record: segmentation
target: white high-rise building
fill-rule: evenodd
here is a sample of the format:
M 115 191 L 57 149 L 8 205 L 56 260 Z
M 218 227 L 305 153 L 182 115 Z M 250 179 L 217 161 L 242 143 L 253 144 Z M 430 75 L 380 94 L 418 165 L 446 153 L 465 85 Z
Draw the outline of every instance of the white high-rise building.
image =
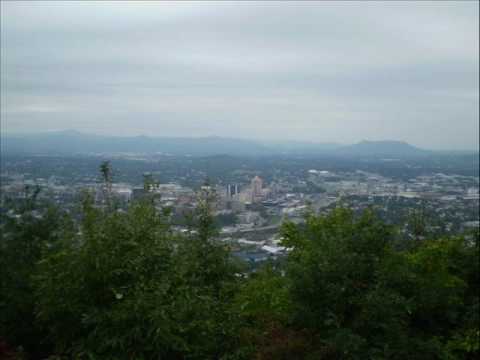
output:
M 236 184 L 231 184 L 227 185 L 227 196 L 228 198 L 232 198 L 236 196 L 239 192 L 238 189 L 238 185 Z

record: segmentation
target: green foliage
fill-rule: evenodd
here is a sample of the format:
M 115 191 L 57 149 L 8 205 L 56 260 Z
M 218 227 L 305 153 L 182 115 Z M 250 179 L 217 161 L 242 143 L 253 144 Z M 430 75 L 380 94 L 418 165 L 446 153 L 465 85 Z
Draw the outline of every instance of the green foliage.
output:
M 225 226 L 231 226 L 237 224 L 238 220 L 238 218 L 235 214 L 231 213 L 227 214 L 222 214 L 216 215 L 214 219 L 215 223 L 215 226 L 219 228 Z
M 111 165 L 109 161 L 103 161 L 99 168 L 101 174 L 103 185 L 103 193 L 104 201 L 108 208 L 112 206 L 112 172 Z
M 103 182 L 106 183 L 111 183 L 112 181 L 112 174 L 111 165 L 109 161 L 105 161 L 101 163 L 100 167 L 99 167 Z
M 43 341 L 43 333 L 44 329 L 35 322 L 34 308 L 35 302 L 32 296 L 33 286 L 32 278 L 37 270 L 37 263 L 44 254 L 54 251 L 58 245 L 59 239 L 65 234 L 71 232 L 72 224 L 57 208 L 41 203 L 36 199 L 40 188 L 36 188 L 33 192 L 26 188 L 26 197 L 24 201 L 14 204 L 10 213 L 3 213 L 0 221 L 1 231 L 0 256 L 0 336 L 13 346 L 21 346 L 28 352 L 38 357 L 49 351 L 49 343 Z
M 153 175 L 149 173 L 145 173 L 143 176 L 143 187 L 144 191 L 148 192 L 152 190 L 158 186 L 158 182 L 154 179 Z
M 126 213 L 104 212 L 94 207 L 90 199 L 85 199 L 83 206 L 83 219 L 79 233 L 63 241 L 63 247 L 40 262 L 40 270 L 36 277 L 36 290 L 38 317 L 48 327 L 57 347 L 57 352 L 104 359 L 139 358 L 181 358 L 187 355 L 192 358 L 204 358 L 216 353 L 218 344 L 227 343 L 229 330 L 228 317 L 223 305 L 229 298 L 229 283 L 234 280 L 225 251 L 209 243 L 204 243 L 202 237 L 182 238 L 172 233 L 163 216 L 157 212 L 150 202 L 139 203 L 131 206 Z
M 301 192 L 307 194 L 311 194 L 324 193 L 327 191 L 323 187 L 312 181 L 307 180 L 306 182 L 307 183 L 300 186 L 298 185 L 294 186 L 292 190 L 294 192 Z
M 290 355 L 299 351 L 298 346 L 293 346 L 293 353 L 290 345 L 286 346 L 283 341 L 291 336 L 298 337 L 296 333 L 286 327 L 291 308 L 288 286 L 281 270 L 268 263 L 244 280 L 239 287 L 232 305 L 234 313 L 238 315 L 240 340 L 241 346 L 237 349 L 237 353 L 241 353 L 245 359 L 256 358 L 261 359 L 265 358 L 286 359 Z M 299 341 L 296 345 L 301 346 L 303 342 Z
M 271 264 L 267 264 L 257 272 L 252 274 L 248 281 L 243 282 L 238 291 L 235 301 L 235 305 L 238 309 L 238 311 L 246 320 L 258 322 L 274 321 L 285 322 L 288 320 L 288 316 L 291 307 L 287 279 L 282 274 L 281 270 L 274 268 Z
M 384 223 L 369 210 L 357 217 L 351 210 L 339 208 L 324 216 L 318 216 L 310 209 L 303 224 L 285 223 L 282 228 L 283 244 L 290 249 L 285 263 L 269 264 L 247 275 L 234 265 L 228 250 L 214 239 L 218 236 L 214 216 L 215 194 L 207 183 L 201 189 L 196 208 L 188 222 L 192 228 L 186 235 L 175 234 L 167 211 L 158 211 L 151 197 L 132 204 L 124 211 L 94 203 L 92 194 L 86 193 L 81 204 L 81 216 L 77 223 L 55 208 L 40 205 L 37 200 L 38 191 L 29 191 L 26 200 L 1 218 L 0 269 L 0 339 L 15 347 L 22 347 L 31 358 L 44 358 L 49 355 L 80 359 L 432 359 L 473 359 L 479 356 L 479 233 L 453 237 L 423 238 L 412 246 L 399 247 L 397 230 Z M 109 164 L 103 166 L 105 185 L 110 182 Z
M 294 326 L 300 329 L 307 328 L 312 332 L 311 339 L 315 343 L 313 351 L 325 358 L 405 358 L 414 359 L 462 358 L 479 352 L 473 344 L 478 337 L 478 324 L 468 320 L 478 308 L 478 247 L 463 237 L 449 238 L 425 241 L 409 251 L 394 251 L 392 245 L 395 238 L 394 230 L 376 218 L 370 210 L 356 219 L 350 210 L 336 209 L 330 215 L 321 217 L 309 215 L 304 226 L 287 223 L 283 227 L 284 244 L 293 249 L 289 257 L 287 269 L 293 306 Z

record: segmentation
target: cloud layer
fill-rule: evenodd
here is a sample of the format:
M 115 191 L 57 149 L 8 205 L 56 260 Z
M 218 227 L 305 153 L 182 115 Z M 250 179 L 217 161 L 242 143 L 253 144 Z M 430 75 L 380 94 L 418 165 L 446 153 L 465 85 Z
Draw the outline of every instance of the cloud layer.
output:
M 32 2 L 1 2 L 1 61 L 2 131 L 12 132 L 69 129 L 105 134 L 126 135 L 202 136 L 211 135 L 260 139 L 283 139 L 349 143 L 364 139 L 398 139 L 429 148 L 478 148 L 479 118 L 479 65 L 478 2 L 139 2 Z

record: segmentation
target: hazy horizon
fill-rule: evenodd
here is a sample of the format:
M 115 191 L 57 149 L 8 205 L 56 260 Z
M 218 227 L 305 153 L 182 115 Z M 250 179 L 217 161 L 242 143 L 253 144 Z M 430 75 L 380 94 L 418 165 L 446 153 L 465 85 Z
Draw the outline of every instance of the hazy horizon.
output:
M 346 143 L 327 141 L 323 142 L 303 140 L 275 139 L 250 138 L 244 137 L 233 137 L 213 135 L 195 136 L 190 136 L 187 134 L 180 136 L 156 135 L 141 134 L 135 135 L 125 135 L 103 134 L 81 131 L 73 129 L 56 129 L 54 130 L 35 132 L 2 132 L 2 137 L 7 138 L 11 137 L 18 138 L 31 137 L 47 135 L 61 135 L 64 133 L 67 135 L 73 135 L 77 134 L 89 137 L 103 137 L 107 139 L 115 139 L 143 137 L 154 139 L 191 139 L 193 140 L 208 139 L 238 140 L 263 145 L 313 145 L 311 146 L 320 145 L 332 146 L 331 149 L 335 149 L 363 143 L 404 143 L 421 150 L 435 151 L 479 153 L 480 149 L 476 148 L 440 149 L 433 149 L 422 147 L 404 140 L 398 139 L 375 139 L 363 138 L 351 143 Z M 219 154 L 221 154 L 222 149 L 219 149 Z
M 261 141 L 287 141 L 350 144 L 362 141 L 397 140 L 427 149 L 479 150 L 479 69 L 478 2 L 223 2 L 219 3 L 203 2 L 25 2 L 1 2 L 1 134 L 35 133 L 68 130 L 91 134 L 120 136 L 197 137 L 213 136 Z

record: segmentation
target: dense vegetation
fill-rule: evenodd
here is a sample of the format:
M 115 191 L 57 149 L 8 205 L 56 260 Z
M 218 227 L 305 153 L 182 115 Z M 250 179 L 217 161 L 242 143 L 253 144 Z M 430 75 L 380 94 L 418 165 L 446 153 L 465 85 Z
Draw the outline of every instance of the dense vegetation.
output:
M 76 359 L 459 359 L 475 359 L 479 354 L 479 233 L 452 237 L 419 238 L 406 244 L 395 228 L 383 222 L 369 209 L 359 216 L 341 207 L 324 216 L 309 213 L 304 224 L 285 223 L 282 230 L 284 244 L 291 249 L 285 262 L 267 265 L 255 274 L 248 274 L 232 259 L 227 248 L 216 242 L 215 220 L 211 215 L 211 193 L 204 187 L 189 233 L 180 235 L 172 231 L 168 211 L 157 211 L 151 198 L 131 204 L 127 211 L 119 211 L 108 200 L 100 206 L 86 193 L 80 205 L 81 219 L 74 219 L 58 210 L 38 203 L 35 191 L 16 208 L 15 215 L 2 213 L 0 255 L 0 341 L 11 350 L 11 356 L 35 359 L 55 358 Z M 108 183 L 104 190 L 108 198 Z

